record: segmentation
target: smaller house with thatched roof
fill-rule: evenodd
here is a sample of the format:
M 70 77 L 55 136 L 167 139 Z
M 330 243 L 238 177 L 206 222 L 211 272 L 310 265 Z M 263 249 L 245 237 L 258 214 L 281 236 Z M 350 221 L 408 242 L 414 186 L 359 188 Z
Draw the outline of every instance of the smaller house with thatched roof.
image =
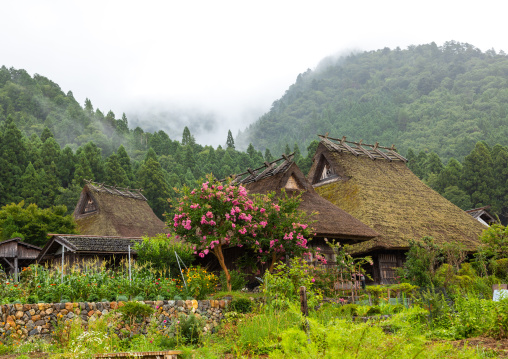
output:
M 140 190 L 134 190 L 126 188 L 121 188 L 88 182 L 84 187 L 81 193 L 80 198 L 73 214 L 75 220 L 77 224 L 79 233 L 86 235 L 129 237 L 154 236 L 160 233 L 167 232 L 165 223 L 156 216 L 150 207 L 146 198 L 142 195 Z
M 352 246 L 355 255 L 371 255 L 374 260 L 372 276 L 377 283 L 389 283 L 395 280 L 396 268 L 402 265 L 411 239 L 418 240 L 426 236 L 432 237 L 437 244 L 455 243 L 470 251 L 475 250 L 479 243 L 478 237 L 485 227 L 479 222 L 423 183 L 406 165 L 407 160 L 397 152 L 394 146 L 384 148 L 378 144 L 370 145 L 359 142 L 346 141 L 346 138 L 336 139 L 320 135 L 321 140 L 314 156 L 312 165 L 307 177 L 320 195 L 347 212 L 379 233 L 378 237 Z
M 325 243 L 324 239 L 335 240 L 343 244 L 350 244 L 363 242 L 378 236 L 378 233 L 360 221 L 320 196 L 316 192 L 294 161 L 294 155 L 284 156 L 272 162 L 267 162 L 261 167 L 254 170 L 250 169 L 236 176 L 233 183 L 243 185 L 249 193 L 266 194 L 270 192 L 280 193 L 283 189 L 289 194 L 301 194 L 301 201 L 299 209 L 305 211 L 311 220 L 315 221 L 312 225 L 316 234 L 310 244 L 314 247 L 320 247 L 327 260 L 332 265 L 335 260 L 332 249 Z
M 488 227 L 488 226 L 499 223 L 498 219 L 492 215 L 489 211 L 489 210 L 491 206 L 489 205 L 483 207 L 467 210 L 466 209 L 466 213 L 467 213 L 484 225 Z
M 0 263 L 7 274 L 14 274 L 16 277 L 20 268 L 29 266 L 30 264 L 34 263 L 37 257 L 41 251 L 40 247 L 24 242 L 18 237 L 0 242 Z
M 35 260 L 39 264 L 58 267 L 63 262 L 67 265 L 73 265 L 93 262 L 98 265 L 105 261 L 112 265 L 118 264 L 122 260 L 127 259 L 129 255 L 135 256 L 134 245 L 142 242 L 142 238 L 137 237 L 129 238 L 125 237 L 103 236 L 79 235 L 55 234 L 49 234 L 50 238 Z

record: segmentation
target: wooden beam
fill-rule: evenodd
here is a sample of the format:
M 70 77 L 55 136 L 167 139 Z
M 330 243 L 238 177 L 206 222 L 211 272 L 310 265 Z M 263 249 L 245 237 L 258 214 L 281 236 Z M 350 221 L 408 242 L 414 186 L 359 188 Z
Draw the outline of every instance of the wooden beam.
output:
M 360 140 L 360 145 L 356 145 L 356 148 L 363 152 L 365 154 L 370 158 L 373 160 L 375 160 L 375 158 L 372 154 L 362 147 L 361 146 L 361 142 Z
M 404 162 L 406 163 L 409 161 L 406 158 L 394 151 L 390 150 L 389 153 Z
M 8 263 L 9 266 L 14 269 L 14 265 L 8 261 L 5 257 L 2 257 L 3 260 Z

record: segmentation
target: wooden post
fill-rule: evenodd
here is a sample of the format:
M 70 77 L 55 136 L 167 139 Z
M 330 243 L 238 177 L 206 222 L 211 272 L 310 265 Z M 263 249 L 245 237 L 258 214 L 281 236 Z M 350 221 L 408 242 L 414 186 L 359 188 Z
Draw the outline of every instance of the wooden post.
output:
M 305 286 L 301 286 L 299 291 L 300 295 L 301 307 L 301 311 L 304 316 L 308 316 L 308 306 L 307 301 L 306 288 Z
M 15 282 L 18 282 L 19 278 L 18 277 L 18 257 L 16 257 L 18 256 L 14 257 L 14 268 Z
M 64 256 L 65 246 L 62 245 L 62 249 L 61 264 L 62 268 L 60 269 L 62 269 L 61 276 L 61 283 L 63 283 L 64 273 Z

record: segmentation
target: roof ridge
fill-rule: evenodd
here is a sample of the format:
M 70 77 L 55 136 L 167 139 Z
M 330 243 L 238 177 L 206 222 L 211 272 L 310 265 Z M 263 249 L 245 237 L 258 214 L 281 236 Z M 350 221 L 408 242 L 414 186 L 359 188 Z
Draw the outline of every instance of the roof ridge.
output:
M 288 155 L 284 154 L 279 158 L 270 162 L 264 162 L 263 166 L 255 169 L 248 168 L 245 172 L 238 174 L 233 174 L 233 183 L 238 184 L 245 184 L 258 181 L 264 178 L 272 176 L 285 170 L 294 162 L 294 157 L 295 153 L 294 152 Z M 223 179 L 219 182 L 223 182 L 227 179 Z
M 356 156 L 365 156 L 373 160 L 380 159 L 391 161 L 401 161 L 406 163 L 408 160 L 397 152 L 394 144 L 390 147 L 380 146 L 378 141 L 373 145 L 363 143 L 363 139 L 358 142 L 352 141 L 347 141 L 345 135 L 341 139 L 329 137 L 328 133 L 324 135 L 318 135 L 323 143 L 332 149 L 338 152 L 349 152 Z M 355 146 L 350 146 L 350 144 Z
M 85 182 L 98 192 L 105 192 L 114 195 L 130 198 L 138 199 L 146 201 L 148 200 L 141 194 L 142 188 L 136 189 L 130 189 L 128 185 L 128 187 L 117 187 L 116 184 L 113 186 L 102 183 L 95 182 L 92 180 L 85 180 Z

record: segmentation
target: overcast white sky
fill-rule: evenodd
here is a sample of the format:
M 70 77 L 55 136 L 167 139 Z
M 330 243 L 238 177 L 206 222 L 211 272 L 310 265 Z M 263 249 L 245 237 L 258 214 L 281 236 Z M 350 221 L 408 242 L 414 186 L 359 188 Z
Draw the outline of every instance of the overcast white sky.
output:
M 506 28 L 506 6 L 504 1 L 360 1 L 278 1 L 168 0 L 120 1 L 112 0 L 60 1 L 2 1 L 0 27 L 0 65 L 26 70 L 32 75 L 36 73 L 47 77 L 60 85 L 65 92 L 71 90 L 82 105 L 87 97 L 105 113 L 111 109 L 119 119 L 123 111 L 129 114 L 159 107 L 180 109 L 195 108 L 205 112 L 213 112 L 226 129 L 223 135 L 198 138 L 200 143 L 220 144 L 225 141 L 228 127 L 235 133 L 268 109 L 274 100 L 280 98 L 299 73 L 314 67 L 326 56 L 350 50 L 373 50 L 385 47 L 392 48 L 434 42 L 440 45 L 449 40 L 471 43 L 484 51 L 491 48 L 508 52 L 508 39 Z

